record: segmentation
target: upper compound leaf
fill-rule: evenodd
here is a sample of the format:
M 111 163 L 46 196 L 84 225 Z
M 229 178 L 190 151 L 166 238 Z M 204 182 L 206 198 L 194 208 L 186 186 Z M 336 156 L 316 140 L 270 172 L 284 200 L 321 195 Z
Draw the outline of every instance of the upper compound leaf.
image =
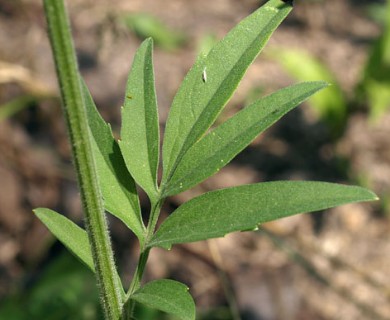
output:
M 88 238 L 86 231 L 64 216 L 52 210 L 44 208 L 38 208 L 33 211 L 36 215 L 46 226 L 58 240 L 62 243 L 77 257 L 94 272 L 94 266 Z
M 197 241 L 222 236 L 230 232 L 254 229 L 258 224 L 300 213 L 320 210 L 352 202 L 376 200 L 376 195 L 370 191 L 360 187 L 321 182 L 283 181 L 277 182 L 267 182 L 224 189 L 210 192 L 195 198 L 182 205 L 164 221 L 148 245 L 168 248 L 173 244 Z
M 144 227 L 142 222 L 141 213 L 139 202 L 134 181 L 127 169 L 118 145 L 113 136 L 110 126 L 102 119 L 84 82 L 82 81 L 83 94 L 87 110 L 88 120 L 92 138 L 92 148 L 96 164 L 97 172 L 106 210 L 122 220 L 137 236 L 142 244 L 144 237 Z
M 152 58 L 152 39 L 147 39 L 142 44 L 135 55 L 132 67 L 128 78 L 124 106 L 122 110 L 122 122 L 120 147 L 127 166 L 135 181 L 144 189 L 151 199 L 155 199 L 157 194 L 157 172 L 159 160 L 159 129 L 157 107 Z
M 295 85 L 282 89 L 257 101 L 243 109 L 234 116 L 208 134 L 188 150 L 177 167 L 171 179 L 165 187 L 164 196 L 176 194 L 186 190 L 192 187 L 217 172 L 228 163 L 254 139 L 258 135 L 274 123 L 289 111 L 319 90 L 327 86 L 326 82 L 309 82 Z
M 131 299 L 150 307 L 178 316 L 181 320 L 195 320 L 195 305 L 193 300 L 188 291 L 188 287 L 185 285 L 176 281 L 165 279 L 153 281 L 143 286 L 130 296 Z
M 280 0 L 270 0 L 266 4 L 242 21 L 234 28 L 220 41 L 216 44 L 206 57 L 200 57 L 187 75 L 174 99 L 166 126 L 163 150 L 163 164 L 164 168 L 163 183 L 168 182 L 181 159 L 191 146 L 207 131 L 232 95 L 247 69 L 265 45 L 273 32 L 291 10 L 291 5 Z

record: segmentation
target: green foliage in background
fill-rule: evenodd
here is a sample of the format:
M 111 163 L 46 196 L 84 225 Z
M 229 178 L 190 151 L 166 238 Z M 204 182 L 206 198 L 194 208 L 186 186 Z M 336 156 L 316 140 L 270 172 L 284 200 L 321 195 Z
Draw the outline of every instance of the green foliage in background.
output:
M 370 119 L 374 122 L 380 118 L 390 107 L 390 0 L 388 0 L 384 9 L 382 5 L 370 5 L 374 9 L 372 13 L 383 25 L 383 30 L 381 34 L 373 43 L 365 63 L 361 69 L 361 77 L 355 81 L 354 96 L 350 98 L 343 92 L 334 75 L 327 65 L 306 51 L 286 48 L 271 51 L 270 57 L 277 60 L 285 69 L 288 73 L 298 80 L 303 81 L 308 81 L 316 79 L 322 79 L 332 84 L 330 88 L 321 92 L 310 99 L 310 104 L 317 113 L 320 118 L 326 123 L 335 138 L 341 135 L 346 125 L 348 112 L 357 105 L 366 104 L 368 108 Z
M 25 291 L 12 295 L 0 303 L 0 319 L 31 320 L 31 319 L 54 320 L 78 319 L 89 320 L 96 320 L 103 319 L 101 311 L 99 307 L 99 299 L 94 277 L 88 269 L 84 267 L 73 257 L 68 254 L 61 254 L 49 265 L 45 268 L 35 281 L 34 287 Z
M 362 72 L 362 78 L 357 88 L 357 94 L 362 97 L 363 100 L 366 101 L 370 109 L 370 116 L 373 121 L 377 120 L 384 112 L 390 108 L 390 0 L 388 0 L 385 9 L 381 11 L 385 13 L 385 18 L 382 33 L 374 43 Z
M 136 53 L 128 79 L 122 112 L 121 140 L 115 141 L 110 126 L 101 118 L 87 89 L 78 74 L 70 34 L 67 29 L 65 10 L 57 0 L 45 0 L 51 39 L 64 101 L 64 109 L 69 129 L 86 221 L 85 231 L 59 213 L 41 208 L 35 210 L 37 217 L 83 262 L 95 273 L 99 285 L 101 302 L 106 319 L 134 319 L 137 303 L 160 310 L 185 320 L 195 320 L 195 304 L 186 286 L 174 280 L 160 279 L 143 284 L 142 279 L 151 249 L 155 247 L 169 248 L 173 245 L 223 236 L 230 232 L 252 230 L 262 223 L 304 212 L 320 210 L 351 202 L 376 200 L 376 195 L 363 188 L 322 182 L 282 181 L 247 185 L 213 191 L 194 198 L 179 207 L 156 229 L 162 206 L 167 197 L 188 190 L 216 173 L 225 166 L 260 134 L 289 111 L 328 85 L 324 81 L 306 82 L 285 88 L 255 101 L 222 124 L 210 129 L 233 94 L 249 66 L 263 49 L 271 35 L 292 9 L 290 2 L 271 0 L 237 25 L 206 54 L 200 55 L 182 83 L 173 101 L 166 125 L 162 150 L 162 170 L 160 167 L 160 147 L 159 126 L 152 55 L 153 39 L 146 39 Z M 129 288 L 122 287 L 114 261 L 104 213 L 104 209 L 122 220 L 137 236 L 140 246 L 139 262 Z M 149 198 L 151 206 L 148 223 L 144 224 L 135 185 L 144 190 Z M 162 178 L 158 180 L 160 169 Z
M 316 112 L 319 118 L 325 122 L 334 136 L 338 137 L 343 130 L 347 119 L 348 104 L 345 96 L 331 71 L 325 65 L 310 54 L 302 50 L 295 50 L 285 48 L 287 49 L 273 50 L 269 56 L 281 63 L 284 68 L 295 78 L 300 81 L 311 81 L 317 79 L 322 79 L 331 84 L 328 89 L 320 92 L 308 100 L 310 104 Z
M 158 46 L 166 50 L 173 50 L 178 48 L 182 46 L 186 43 L 186 35 L 182 32 L 177 31 L 170 28 L 165 24 L 152 15 L 145 13 L 126 13 L 128 14 L 123 14 L 119 17 L 119 21 L 127 28 L 134 32 L 139 38 L 143 40 L 148 38 L 152 38 L 156 44 Z
M 16 98 L 1 105 L 0 106 L 0 122 L 10 117 L 24 109 L 27 108 L 33 104 L 36 103 L 37 99 L 35 97 L 31 96 L 22 96 L 17 98 Z

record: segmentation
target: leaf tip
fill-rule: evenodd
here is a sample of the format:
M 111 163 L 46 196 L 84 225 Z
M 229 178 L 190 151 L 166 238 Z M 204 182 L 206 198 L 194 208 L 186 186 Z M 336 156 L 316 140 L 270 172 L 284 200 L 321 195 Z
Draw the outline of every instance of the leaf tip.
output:
M 39 207 L 32 210 L 32 211 L 39 219 L 40 215 L 42 215 L 44 211 L 44 210 L 48 210 L 45 208 Z
M 291 6 L 292 8 L 294 5 L 294 4 L 293 0 L 282 0 L 283 2 Z
M 147 45 L 153 44 L 153 38 L 151 37 L 147 37 L 144 41 L 144 43 L 149 44 Z
M 319 91 L 320 90 L 326 88 L 332 85 L 332 84 L 326 81 L 322 80 L 319 80 L 315 81 L 306 81 L 308 82 L 304 81 L 303 83 L 311 84 L 317 86 Z
M 380 200 L 380 197 L 374 192 L 366 188 L 362 187 L 356 187 L 358 188 L 362 191 L 361 196 L 361 200 L 359 201 L 375 201 Z
M 171 251 L 172 249 L 172 243 L 168 243 L 170 244 L 162 244 L 161 247 L 162 248 L 168 251 Z
M 375 193 L 369 190 L 368 190 L 370 193 L 372 197 L 371 201 L 376 201 L 380 200 L 380 197 Z
M 241 232 L 256 231 L 259 229 L 259 225 L 256 225 L 253 227 L 246 228 L 241 230 Z
M 322 84 L 323 87 L 328 87 L 332 85 L 330 82 L 324 81 L 317 81 L 321 84 Z

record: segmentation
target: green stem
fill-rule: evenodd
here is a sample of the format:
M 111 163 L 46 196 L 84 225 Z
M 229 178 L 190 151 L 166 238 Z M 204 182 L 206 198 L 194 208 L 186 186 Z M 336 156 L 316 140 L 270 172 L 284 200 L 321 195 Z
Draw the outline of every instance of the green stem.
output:
M 151 239 L 155 230 L 160 214 L 161 208 L 165 199 L 166 198 L 161 198 L 160 193 L 159 196 L 157 200 L 152 204 L 152 207 L 146 232 L 146 237 L 145 241 L 144 248 L 146 248 L 148 243 Z
M 141 251 L 137 267 L 133 278 L 129 287 L 128 291 L 126 295 L 124 309 L 123 307 L 124 312 L 123 319 L 132 319 L 133 314 L 134 310 L 135 304 L 134 300 L 131 300 L 130 297 L 136 290 L 140 288 L 141 281 L 143 276 L 151 248 L 148 248 L 147 245 L 153 235 L 164 199 L 159 198 L 152 206 L 149 222 L 148 224 L 146 237 L 144 245 L 141 249 Z
M 132 280 L 128 291 L 125 298 L 125 303 L 123 309 L 123 313 L 122 318 L 125 320 L 132 320 L 133 318 L 134 309 L 135 305 L 135 301 L 130 299 L 130 297 L 140 286 L 143 275 L 150 251 L 150 248 L 149 248 L 141 252 L 137 267 Z
M 145 268 L 149 255 L 150 249 L 148 248 L 140 254 L 140 256 L 136 270 L 127 294 L 126 296 L 127 300 L 133 292 L 134 293 L 140 286 L 140 285 Z
M 77 64 L 67 14 L 63 0 L 44 0 L 45 11 L 51 44 L 61 91 L 64 113 L 71 143 L 74 162 L 76 168 L 87 229 L 93 257 L 98 285 L 100 290 L 101 300 L 106 319 L 115 320 L 120 318 L 122 304 L 121 297 L 121 285 L 117 276 L 104 210 L 93 157 L 86 110 L 82 95 Z

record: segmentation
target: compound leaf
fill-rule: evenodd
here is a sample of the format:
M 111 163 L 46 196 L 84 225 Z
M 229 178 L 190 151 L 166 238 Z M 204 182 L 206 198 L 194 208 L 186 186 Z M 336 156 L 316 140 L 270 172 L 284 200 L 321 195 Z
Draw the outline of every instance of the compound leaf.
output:
M 193 199 L 183 204 L 166 219 L 153 237 L 148 246 L 156 246 L 170 248 L 172 244 L 190 242 L 223 236 L 230 232 L 248 230 L 256 228 L 259 224 L 300 213 L 320 210 L 352 202 L 376 200 L 376 195 L 370 191 L 360 187 L 321 182 L 289 181 L 279 181 L 261 183 L 230 188 L 209 192 Z
M 164 196 L 173 195 L 189 189 L 220 170 L 224 166 L 227 164 L 257 136 L 278 120 L 289 111 L 319 90 L 327 86 L 326 82 L 308 82 L 291 86 L 280 90 L 257 101 L 243 109 L 231 118 L 208 134 L 188 150 L 177 167 L 171 179 L 163 192 Z
M 153 308 L 175 315 L 183 320 L 195 320 L 195 304 L 190 294 L 189 294 L 187 286 L 179 282 L 167 279 L 162 279 L 160 280 L 153 281 L 146 284 L 131 295 L 130 299 L 134 300 L 147 306 Z
M 263 6 L 242 21 L 211 49 L 207 56 L 200 56 L 187 75 L 174 99 L 168 118 L 166 126 L 163 149 L 163 184 L 169 181 L 178 163 L 191 146 L 200 139 L 213 123 L 237 87 L 247 69 L 263 48 L 273 32 L 291 10 L 291 4 L 280 0 L 270 0 Z

